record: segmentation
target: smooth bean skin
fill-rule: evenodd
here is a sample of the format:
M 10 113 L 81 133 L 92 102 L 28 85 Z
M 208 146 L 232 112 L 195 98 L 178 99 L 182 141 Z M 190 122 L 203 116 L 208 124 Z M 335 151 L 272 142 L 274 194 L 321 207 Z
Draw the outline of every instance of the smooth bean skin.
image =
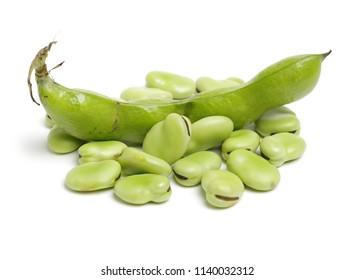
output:
M 210 170 L 218 169 L 221 167 L 222 161 L 220 157 L 216 153 L 209 151 L 201 151 L 192 154 L 181 159 L 177 160 L 173 166 L 174 177 L 176 181 L 180 184 L 184 186 L 194 186 L 200 183 L 202 175 L 205 171 Z
M 285 106 L 281 106 L 270 110 L 261 116 L 255 123 L 255 129 L 258 133 L 264 137 L 267 136 L 282 132 L 287 132 L 296 134 L 300 134 L 300 122 L 295 113 L 291 110 Z
M 110 188 L 114 187 L 115 183 L 120 176 L 121 172 L 121 166 L 117 161 L 113 160 L 105 160 L 101 161 L 95 162 L 90 162 L 84 163 L 75 167 L 69 171 L 66 177 L 65 182 L 66 186 L 70 189 L 75 191 L 86 192 L 94 191 L 104 189 Z
M 266 160 L 265 159 L 250 151 L 242 149 L 237 149 L 230 154 L 227 163 L 227 169 L 237 175 L 247 187 L 260 191 L 268 191 L 273 189 L 279 184 L 280 178 L 280 174 L 277 168 Z
M 260 144 L 260 150 L 262 157 L 269 161 L 271 164 L 277 167 L 281 166 L 286 160 L 287 155 L 286 154 L 286 150 L 282 142 L 271 136 L 266 136 L 268 137 L 263 138 Z
M 237 130 L 231 133 L 229 137 L 222 144 L 222 157 L 226 160 L 231 152 L 237 149 L 244 149 L 249 150 L 253 152 L 256 151 L 259 146 L 260 142 L 260 138 L 258 134 L 252 130 L 246 129 L 240 129 L 242 130 Z
M 127 203 L 140 205 L 145 204 L 149 202 L 154 202 L 159 203 L 167 201 L 170 197 L 172 193 L 169 180 L 166 176 L 154 174 L 140 174 L 138 175 L 134 175 L 123 178 L 117 181 L 114 188 L 114 192 L 116 196 Z
M 202 187 L 206 194 L 206 199 L 208 203 L 216 207 L 221 208 L 225 208 L 230 207 L 234 205 L 239 201 L 242 196 L 244 192 L 244 187 L 243 183 L 240 178 L 236 175 L 226 170 L 208 170 L 203 174 L 201 182 Z
M 169 92 L 158 88 L 138 87 L 131 87 L 122 91 L 120 96 L 123 100 L 128 101 L 145 99 L 152 100 L 150 99 L 155 99 L 162 100 L 160 99 L 167 100 L 171 100 L 173 99 L 173 95 Z
M 165 161 L 170 164 L 174 163 L 178 159 L 182 158 L 186 151 L 191 138 L 191 124 L 188 118 L 175 113 L 171 113 L 173 114 L 168 115 L 165 120 L 160 122 L 153 126 L 150 130 L 146 135 L 143 142 L 143 151 L 154 156 L 164 160 Z
M 108 159 L 117 160 L 122 153 L 125 148 L 128 146 L 122 142 L 118 141 L 106 141 L 90 142 L 83 145 L 78 149 L 79 157 L 79 162 L 80 164 L 88 162 L 100 161 Z
M 230 77 L 226 79 L 229 80 L 230 80 L 235 82 L 240 85 L 246 82 L 242 79 L 238 77 Z
M 158 88 L 172 93 L 174 99 L 184 99 L 192 96 L 196 91 L 196 86 L 195 81 L 189 78 L 179 75 L 172 73 L 161 71 L 152 71 L 147 74 L 146 79 L 146 83 L 147 87 Z
M 278 133 L 271 136 L 265 137 L 262 141 L 260 147 L 262 155 L 271 163 L 276 166 L 281 166 L 283 163 L 294 160 L 302 156 L 306 149 L 306 144 L 303 138 L 298 135 L 293 134 L 289 133 Z M 279 155 L 282 155 L 282 160 L 279 160 Z M 277 150 L 282 150 L 282 153 L 281 153 Z
M 85 142 L 70 135 L 56 125 L 54 125 L 50 130 L 47 137 L 47 144 L 50 150 L 56 153 L 63 154 L 70 153 L 76 150 L 82 145 L 85 143 Z
M 196 86 L 198 91 L 201 92 L 217 89 L 222 88 L 239 86 L 237 85 L 241 84 L 234 81 L 229 79 L 221 80 L 216 80 L 212 78 L 208 77 L 199 77 L 196 81 Z
M 165 161 L 157 157 L 151 155 L 140 150 L 136 148 L 129 147 L 126 148 L 118 159 L 118 161 L 122 167 L 122 174 L 125 176 L 129 176 L 134 174 L 149 173 L 158 174 L 168 176 L 171 174 L 172 170 L 171 166 Z
M 203 118 L 197 121 L 192 124 L 192 136 L 187 148 L 186 155 L 188 155 L 200 151 L 204 151 L 212 148 L 221 144 L 232 132 L 234 128 L 234 124 L 229 118 L 222 116 L 211 116 L 209 117 Z

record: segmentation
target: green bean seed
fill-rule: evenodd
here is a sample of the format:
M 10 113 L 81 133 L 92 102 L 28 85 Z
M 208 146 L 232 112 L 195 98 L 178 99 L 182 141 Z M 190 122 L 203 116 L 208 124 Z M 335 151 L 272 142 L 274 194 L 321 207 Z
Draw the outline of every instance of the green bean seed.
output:
M 231 133 L 231 134 L 222 144 L 222 156 L 226 161 L 228 157 L 231 152 L 237 149 L 244 149 L 249 150 L 253 152 L 256 151 L 259 146 L 260 142 L 260 138 L 258 134 L 252 130 L 246 129 L 240 129 L 242 130 L 237 130 Z
M 127 146 L 127 145 L 119 141 L 110 140 L 112 141 L 109 141 L 90 142 L 83 145 L 78 149 L 79 157 L 80 155 L 79 162 L 81 164 L 86 162 L 99 161 L 109 159 L 117 160 Z
M 148 173 L 158 174 L 168 176 L 171 174 L 172 170 L 170 165 L 165 161 L 157 157 L 153 156 L 138 149 L 129 147 L 124 150 L 122 154 L 118 160 L 122 167 L 122 172 L 124 176 L 127 176 L 135 174 Z
M 306 148 L 306 144 L 303 138 L 302 139 L 299 135 L 295 135 L 290 133 L 278 133 L 271 136 L 265 137 L 262 141 L 260 147 L 261 152 L 264 157 L 271 163 L 276 166 L 281 166 L 285 162 L 297 159 L 305 152 Z
M 300 134 L 300 122 L 293 111 L 288 108 L 284 106 L 282 106 L 270 110 L 261 116 L 255 123 L 255 128 L 258 133 L 263 136 L 267 136 L 282 132 L 287 132 L 296 134 Z
M 146 79 L 146 83 L 147 87 L 159 88 L 160 89 L 165 90 L 172 93 L 174 99 L 184 99 L 189 97 L 193 95 L 196 91 L 196 86 L 195 81 L 191 79 L 186 77 L 171 73 L 160 71 L 152 71 L 147 74 Z
M 268 136 L 262 139 L 260 146 L 260 150 L 262 157 L 269 161 L 272 164 L 277 167 L 281 166 L 286 160 L 286 150 L 284 145 L 280 141 L 275 138 L 273 138 L 274 134 L 273 136 Z
M 185 153 L 191 137 L 191 124 L 188 118 L 175 113 L 171 113 L 173 114 L 168 115 L 165 120 L 158 123 L 152 127 L 146 135 L 143 142 L 143 151 L 147 153 L 162 159 L 171 164 L 182 157 Z
M 208 170 L 218 169 L 221 167 L 222 161 L 220 157 L 216 153 L 209 151 L 200 151 L 185 157 L 181 159 L 177 160 L 173 166 L 174 177 L 176 181 L 180 184 L 184 186 L 195 186 L 201 182 L 201 178 L 204 172 Z
M 226 79 L 229 80 L 230 80 L 235 82 L 240 85 L 244 83 L 245 83 L 244 80 L 238 77 L 230 77 Z
M 114 187 L 114 191 L 115 195 L 124 201 L 133 204 L 145 204 L 149 202 L 154 202 L 159 203 L 167 201 L 170 197 L 172 193 L 169 180 L 166 176 L 154 174 L 140 174 L 126 177 L 119 180 Z
M 222 116 L 212 116 L 204 118 L 197 121 L 192 124 L 192 136 L 187 149 L 186 154 L 187 155 L 200 151 L 207 150 L 219 145 L 232 133 L 234 127 L 233 123 L 229 118 Z
M 266 160 L 265 159 L 250 151 L 242 149 L 237 149 L 230 154 L 227 161 L 227 169 L 240 177 L 244 184 L 250 188 L 261 191 L 267 191 L 271 190 L 277 186 L 280 180 L 280 174 L 277 168 Z
M 66 186 L 70 189 L 77 191 L 81 191 L 85 192 L 98 190 L 103 189 L 112 188 L 120 176 L 121 172 L 121 166 L 117 161 L 113 160 L 104 160 L 102 161 L 94 162 L 90 162 L 84 163 L 75 167 L 69 171 L 66 177 L 65 182 Z
M 54 125 L 51 129 L 48 135 L 47 139 L 47 143 L 50 150 L 56 153 L 63 154 L 72 152 L 76 150 L 82 145 L 85 143 L 85 142 L 70 135 L 56 125 Z
M 238 86 L 240 83 L 237 82 L 229 79 L 221 80 L 216 80 L 209 77 L 201 77 L 196 80 L 196 86 L 198 91 L 201 92 L 207 91 L 220 88 L 233 87 Z
M 173 99 L 173 95 L 169 92 L 158 88 L 138 87 L 131 87 L 122 91 L 121 95 L 120 96 L 123 100 L 128 101 L 145 99 L 152 100 L 150 99 L 155 99 L 162 100 L 160 99 L 167 100 L 171 100 Z
M 201 184 L 206 194 L 206 199 L 208 203 L 216 207 L 223 208 L 229 207 L 235 205 L 239 201 L 242 196 L 244 191 L 244 187 L 243 183 L 240 178 L 236 175 L 226 170 L 209 170 L 204 173 L 202 177 Z

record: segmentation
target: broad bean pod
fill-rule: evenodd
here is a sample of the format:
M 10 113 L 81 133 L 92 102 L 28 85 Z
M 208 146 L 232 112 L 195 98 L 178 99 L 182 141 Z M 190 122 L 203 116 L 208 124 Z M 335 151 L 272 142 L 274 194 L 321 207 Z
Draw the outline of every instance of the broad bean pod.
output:
M 299 100 L 312 91 L 316 85 L 320 76 L 322 60 L 331 52 L 323 54 L 309 54 L 294 56 L 284 59 L 268 67 L 249 81 L 236 87 L 216 89 L 183 100 L 160 102 L 148 101 L 144 103 L 132 104 L 119 101 L 113 98 L 83 90 L 70 89 L 56 82 L 51 78 L 47 69 L 46 59 L 55 40 L 39 51 L 31 64 L 28 74 L 27 80 L 32 100 L 39 104 L 33 97 L 31 79 L 31 74 L 35 70 L 39 98 L 47 113 L 59 127 L 69 134 L 79 139 L 88 141 L 95 140 L 118 140 L 126 142 L 141 143 L 149 130 L 157 123 L 163 120 L 171 113 L 175 113 L 188 117 L 192 123 L 202 118 L 218 115 L 228 117 L 233 121 L 235 129 L 239 129 L 257 120 L 266 112 L 273 108 Z

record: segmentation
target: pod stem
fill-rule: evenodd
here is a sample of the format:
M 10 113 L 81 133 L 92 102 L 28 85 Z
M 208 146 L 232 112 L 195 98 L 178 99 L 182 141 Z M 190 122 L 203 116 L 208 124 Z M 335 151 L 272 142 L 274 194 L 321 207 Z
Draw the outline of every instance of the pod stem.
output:
M 32 101 L 38 105 L 40 105 L 35 99 L 33 95 L 31 79 L 31 77 L 34 69 L 36 72 L 36 76 L 38 77 L 42 77 L 48 74 L 48 73 L 45 62 L 52 45 L 57 43 L 57 41 L 52 41 L 45 47 L 40 50 L 32 62 L 30 67 L 27 79 L 27 83 L 29 88 L 30 94 Z
M 333 51 L 331 50 L 330 50 L 326 53 L 322 54 L 323 60 L 329 55 L 331 55 L 329 54 Z

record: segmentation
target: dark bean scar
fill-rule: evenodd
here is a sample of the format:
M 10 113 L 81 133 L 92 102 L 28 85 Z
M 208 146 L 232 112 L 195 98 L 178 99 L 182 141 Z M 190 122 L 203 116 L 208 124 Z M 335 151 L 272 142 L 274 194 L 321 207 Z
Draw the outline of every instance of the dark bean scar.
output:
M 235 201 L 239 199 L 239 197 L 231 197 L 220 195 L 215 195 L 215 197 L 221 200 L 228 201 Z

